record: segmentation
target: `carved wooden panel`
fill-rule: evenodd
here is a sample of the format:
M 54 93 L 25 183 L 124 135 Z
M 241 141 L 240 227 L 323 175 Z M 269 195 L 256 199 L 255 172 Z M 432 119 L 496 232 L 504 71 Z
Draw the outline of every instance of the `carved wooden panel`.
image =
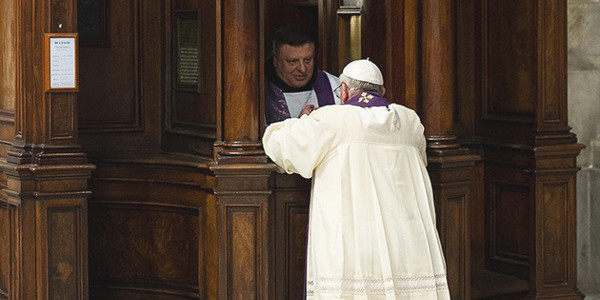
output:
M 129 0 L 125 1 L 107 1 L 105 14 L 96 16 L 102 19 L 97 26 L 101 26 L 103 21 L 107 22 L 107 38 L 102 45 L 82 43 L 80 47 L 80 90 L 78 97 L 79 140 L 87 152 L 156 150 L 160 149 L 160 141 L 163 118 L 164 80 L 164 24 L 165 14 L 163 2 L 155 1 Z M 94 9 L 95 6 L 91 5 L 85 9 Z
M 536 6 L 537 1 L 529 0 L 525 1 L 519 0 L 498 1 L 486 0 L 482 4 L 483 10 L 484 61 L 483 112 L 483 117 L 508 121 L 517 121 L 534 122 L 534 113 L 537 107 L 537 46 L 535 38 L 537 25 Z
M 87 254 L 86 242 L 87 230 L 87 219 L 85 213 L 85 200 L 79 199 L 47 200 L 37 202 L 36 212 L 39 217 L 37 225 L 39 251 L 43 254 L 36 263 L 40 274 L 48 274 L 48 276 L 41 276 L 41 282 L 37 282 L 42 286 L 42 297 L 46 299 L 85 299 L 87 295 L 87 270 L 86 266 Z
M 12 213 L 13 209 L 5 202 L 5 198 L 0 201 L 0 299 L 8 299 L 11 280 L 11 259 L 12 247 L 14 247 L 12 240 L 14 237 L 13 226 Z
M 16 96 L 16 84 L 17 82 L 15 76 L 17 74 L 16 67 L 16 60 L 17 56 L 16 47 L 17 35 L 15 35 L 13 31 L 16 26 L 16 3 L 9 1 L 5 1 L 0 4 L 2 18 L 0 18 L 0 40 L 4 45 L 0 54 L 1 59 L 0 62 L 1 69 L 0 78 L 3 78 L 0 82 L 0 89 L 3 93 L 0 93 L 0 109 L 3 111 L 14 111 L 15 100 Z
M 565 181 L 550 181 L 542 183 L 543 207 L 541 212 L 543 215 L 543 223 L 544 231 L 549 231 L 553 234 L 542 234 L 542 243 L 545 245 L 552 245 L 552 247 L 544 247 L 544 261 L 546 262 L 543 269 L 543 274 L 544 284 L 548 286 L 560 286 L 567 283 L 567 264 L 565 260 L 569 245 L 565 244 L 568 240 L 566 237 L 568 230 L 567 222 L 568 218 L 567 213 L 569 208 L 567 202 L 563 199 L 567 199 L 568 185 L 569 183 Z
M 552 59 L 558 57 L 565 57 L 564 53 L 565 47 L 559 46 L 562 38 L 560 31 L 564 30 L 566 20 L 560 12 L 558 7 L 562 2 L 566 6 L 566 1 L 558 1 L 553 0 L 549 1 L 544 1 L 543 9 L 544 26 L 541 33 L 539 44 L 550 46 L 543 48 L 541 55 L 546 59 L 543 65 L 544 92 L 545 97 L 541 99 L 544 104 L 540 115 L 543 117 L 543 121 L 551 123 L 556 122 L 561 120 L 561 114 L 565 112 L 561 110 L 561 106 L 566 105 L 565 96 L 563 93 L 566 83 L 562 77 L 557 75 L 566 73 L 565 62 L 558 59 Z
M 263 198 L 248 196 L 241 201 L 229 195 L 221 195 L 219 199 L 218 216 L 220 226 L 219 233 L 221 237 L 219 243 L 219 264 L 220 268 L 219 275 L 219 299 L 247 299 L 252 300 L 267 299 L 269 294 L 267 282 L 268 250 L 268 235 L 267 201 Z
M 485 228 L 486 221 L 485 198 L 485 174 L 483 161 L 480 160 L 475 162 L 470 178 L 472 179 L 471 183 L 469 199 L 469 213 L 470 237 L 471 245 L 470 249 L 471 263 L 471 269 L 485 269 L 485 254 L 486 232 Z M 477 148 L 471 148 L 470 152 L 479 156 L 482 157 L 482 151 Z
M 99 168 L 90 182 L 90 188 L 93 193 L 89 201 L 90 299 L 208 299 L 208 278 L 216 277 L 216 272 L 209 274 L 206 255 L 212 247 L 205 242 L 206 226 L 212 218 L 205 209 L 205 202 L 212 189 L 210 179 L 197 168 L 199 162 L 178 160 L 168 157 L 160 157 L 116 159 L 116 163 L 111 163 L 111 159 L 104 158 L 96 162 Z
M 204 50 L 213 48 L 209 45 L 204 45 L 208 39 L 203 40 L 202 32 L 209 30 L 203 28 L 203 15 L 208 14 L 205 9 L 190 9 L 181 11 L 179 7 L 173 10 L 170 28 L 166 28 L 171 32 L 171 62 L 169 75 L 171 91 L 168 100 L 166 127 L 167 131 L 215 139 L 216 133 L 216 103 L 214 87 L 203 78 L 212 78 L 215 74 L 203 74 L 212 70 L 205 69 L 202 63 L 212 58 L 212 52 Z M 184 74 L 187 65 L 189 70 L 188 75 Z M 195 78 L 188 80 L 182 80 L 187 77 L 191 78 L 195 74 Z
M 202 256 L 201 239 L 202 210 L 197 208 L 182 208 L 172 205 L 145 204 L 143 199 L 133 200 L 126 201 L 90 201 L 90 267 L 92 296 L 109 295 L 111 299 L 127 299 L 125 295 L 149 296 L 147 297 L 173 295 L 172 299 L 199 299 L 199 260 Z
M 275 288 L 275 299 L 299 300 L 303 299 L 304 284 L 306 277 L 306 262 L 308 231 L 308 216 L 311 180 L 305 179 L 298 175 L 273 174 L 273 199 L 275 206 L 275 237 L 274 241 L 275 253 L 275 278 L 277 278 L 277 284 Z
M 0 51 L 0 138 L 5 139 L 14 138 L 15 134 L 14 130 L 14 115 L 17 93 L 17 52 L 16 46 L 18 43 L 17 35 L 13 33 L 16 27 L 16 10 L 17 4 L 13 1 L 3 1 L 0 5 L 0 42 L 4 45 Z
M 212 156 L 212 147 L 217 134 L 217 107 L 219 87 L 217 77 L 217 61 L 216 20 L 215 2 L 202 2 L 187 0 L 165 0 L 166 14 L 166 21 L 163 25 L 166 37 L 166 45 L 165 58 L 167 71 L 165 80 L 167 89 L 164 100 L 165 105 L 164 136 L 163 148 L 169 150 L 208 157 Z M 187 69 L 195 75 L 194 82 L 182 82 L 180 76 Z M 190 52 L 185 55 L 184 50 Z
M 538 18 L 542 20 L 541 28 L 538 28 L 538 43 L 541 47 L 540 54 L 543 58 L 543 62 L 539 69 L 543 79 L 542 83 L 543 92 L 539 97 L 539 101 L 538 126 L 544 131 L 552 131 L 561 130 L 567 132 L 570 130 L 567 120 L 568 115 L 567 108 L 567 56 L 566 52 L 567 34 L 566 30 L 567 26 L 567 1 L 553 0 L 538 2 Z
M 524 265 L 528 265 L 529 252 L 530 250 L 529 244 L 530 234 L 528 230 L 532 213 L 531 209 L 529 188 L 527 184 L 512 182 L 506 182 L 490 179 L 491 183 L 490 188 L 491 197 L 489 205 L 490 214 L 489 215 L 490 228 L 489 235 L 490 242 L 489 249 L 491 264 Z
M 534 214 L 532 200 L 530 176 L 526 173 L 527 156 L 525 152 L 520 153 L 504 148 L 489 148 L 486 153 L 485 175 L 486 205 L 486 265 L 487 269 L 529 280 L 529 260 L 531 256 L 532 247 L 531 240 L 535 235 L 531 230 Z
M 259 279 L 258 275 L 255 271 L 260 263 L 260 250 L 256 247 L 260 245 L 260 234 L 259 207 L 228 206 L 227 208 L 227 227 L 228 237 L 226 241 L 228 252 L 227 256 L 231 258 L 227 265 L 229 277 L 228 284 L 227 299 L 237 299 L 241 298 L 252 299 L 260 299 L 260 293 L 247 293 L 250 291 L 257 291 L 256 285 Z
M 127 1 L 110 1 L 109 10 L 106 17 L 109 22 L 110 47 L 102 48 L 81 45 L 80 52 L 79 128 L 82 132 L 97 131 L 137 131 L 143 129 L 143 108 L 142 79 L 143 75 L 142 66 L 142 36 L 143 0 L 129 0 Z
M 471 185 L 469 178 L 472 173 L 473 164 L 478 157 L 471 155 L 454 156 L 455 160 L 433 156 L 429 156 L 427 169 L 432 182 L 436 220 L 436 224 L 447 265 L 446 269 L 449 288 L 452 299 L 470 299 L 470 286 L 471 282 L 470 275 L 470 242 L 469 207 L 471 199 L 469 193 L 469 189 Z
M 272 273 L 273 251 L 272 215 L 269 201 L 271 194 L 268 182 L 275 165 L 269 164 L 259 142 L 220 143 L 218 161 L 210 165 L 210 170 L 214 172 L 217 184 L 215 190 L 217 201 L 216 213 L 218 274 L 217 282 L 218 292 L 215 299 L 273 299 Z
M 470 283 L 464 281 L 470 277 L 465 277 L 463 273 L 471 271 L 465 269 L 469 266 L 467 257 L 468 249 L 468 244 L 463 243 L 468 239 L 467 217 L 464 213 L 469 210 L 466 207 L 468 204 L 466 195 L 462 194 L 452 195 L 453 194 L 443 195 L 437 195 L 446 198 L 444 207 L 444 211 L 440 217 L 444 217 L 446 219 L 440 223 L 441 229 L 440 236 L 443 242 L 443 248 L 447 266 L 447 277 L 451 296 L 452 299 L 466 299 L 464 293 L 465 289 Z
M 481 43 L 482 38 L 477 35 L 481 28 L 481 24 L 480 13 L 475 12 L 481 12 L 481 1 L 475 0 L 456 1 L 456 92 L 454 126 L 454 135 L 468 139 L 474 135 L 475 131 L 475 120 L 476 112 L 481 112 L 480 96 L 481 68 Z M 466 147 L 465 143 L 461 143 Z
M 75 98 L 74 93 L 52 93 L 48 95 L 49 119 L 48 129 L 49 131 L 48 135 L 53 142 L 58 143 L 64 140 L 67 142 L 71 142 L 76 137 L 75 128 L 75 115 L 73 110 Z
M 3 227 L 0 231 L 0 242 L 3 246 L 0 246 L 0 299 L 19 299 L 20 295 L 17 283 L 18 281 L 17 275 L 20 269 L 16 260 L 19 257 L 17 252 L 19 248 L 18 242 L 18 233 L 21 227 L 18 221 L 19 217 L 19 212 L 18 207 L 7 203 L 6 198 L 0 199 L 0 225 Z
M 571 145 L 549 146 L 541 146 L 534 149 L 536 161 L 535 194 L 535 219 L 534 226 L 536 233 L 534 244 L 535 261 L 531 264 L 538 266 L 535 270 L 534 288 L 537 295 L 548 295 L 548 299 L 555 295 L 571 295 L 572 299 L 582 299 L 583 297 L 577 289 L 576 222 L 576 182 L 575 175 L 577 171 L 575 158 L 584 145 L 572 144 Z

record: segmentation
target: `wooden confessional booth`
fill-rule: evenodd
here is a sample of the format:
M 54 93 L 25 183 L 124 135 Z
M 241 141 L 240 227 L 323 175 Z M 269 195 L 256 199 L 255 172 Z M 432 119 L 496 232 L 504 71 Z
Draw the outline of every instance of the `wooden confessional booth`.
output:
M 368 57 L 383 69 L 389 99 L 417 110 L 426 128 L 430 174 L 434 187 L 438 226 L 447 262 L 452 299 L 583 299 L 576 286 L 575 160 L 581 148 L 567 123 L 566 0 L 111 0 L 4 0 L 0 6 L 0 156 L 2 190 L 0 198 L 0 299 L 215 299 L 302 300 L 309 182 L 296 176 L 278 175 L 262 150 L 264 65 L 274 30 L 281 25 L 294 22 L 308 24 L 318 35 L 318 65 L 336 75 L 351 58 Z M 47 89 L 46 33 L 78 33 L 77 84 L 73 90 Z

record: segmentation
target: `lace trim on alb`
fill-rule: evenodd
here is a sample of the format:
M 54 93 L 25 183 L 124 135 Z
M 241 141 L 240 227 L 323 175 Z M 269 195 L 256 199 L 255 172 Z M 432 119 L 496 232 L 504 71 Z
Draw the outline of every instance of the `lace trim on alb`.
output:
M 314 280 L 307 280 L 307 296 L 323 293 L 349 294 L 356 295 L 388 295 L 392 294 L 399 295 L 416 294 L 444 290 L 448 289 L 446 274 L 435 274 L 437 275 L 384 278 L 350 278 L 346 277 L 342 278 L 325 278 L 321 277 Z

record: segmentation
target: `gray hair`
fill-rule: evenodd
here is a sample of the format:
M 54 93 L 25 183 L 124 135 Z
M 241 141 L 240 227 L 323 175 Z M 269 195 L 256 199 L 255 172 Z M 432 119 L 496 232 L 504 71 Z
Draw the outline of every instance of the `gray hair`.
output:
M 371 83 L 363 81 L 353 79 L 343 74 L 339 75 L 340 82 L 344 83 L 348 86 L 351 95 L 355 95 L 361 92 L 366 91 L 375 91 L 382 95 L 383 95 L 383 85 L 378 85 Z

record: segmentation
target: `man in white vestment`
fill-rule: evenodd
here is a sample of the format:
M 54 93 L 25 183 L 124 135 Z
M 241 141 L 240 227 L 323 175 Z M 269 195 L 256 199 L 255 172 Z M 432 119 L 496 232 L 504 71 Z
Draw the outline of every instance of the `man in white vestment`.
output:
M 288 118 L 295 118 L 315 108 L 328 105 L 339 104 L 339 99 L 335 97 L 333 91 L 339 84 L 339 80 L 336 76 L 315 67 L 316 53 L 314 38 L 303 27 L 295 26 L 284 26 L 277 31 L 273 39 L 273 50 L 266 63 L 265 70 L 265 116 L 267 124 L 284 120 Z
M 415 300 L 450 299 L 447 282 L 444 257 L 436 228 L 432 189 L 426 166 L 424 129 L 417 114 L 404 106 L 391 103 L 384 98 L 383 77 L 378 67 L 368 60 L 356 60 L 347 65 L 340 77 L 340 99 L 343 105 L 333 105 L 320 108 L 300 117 L 274 123 L 267 127 L 263 140 L 266 153 L 281 170 L 290 173 L 297 173 L 306 178 L 313 178 L 309 217 L 306 290 L 306 299 L 398 299 Z

